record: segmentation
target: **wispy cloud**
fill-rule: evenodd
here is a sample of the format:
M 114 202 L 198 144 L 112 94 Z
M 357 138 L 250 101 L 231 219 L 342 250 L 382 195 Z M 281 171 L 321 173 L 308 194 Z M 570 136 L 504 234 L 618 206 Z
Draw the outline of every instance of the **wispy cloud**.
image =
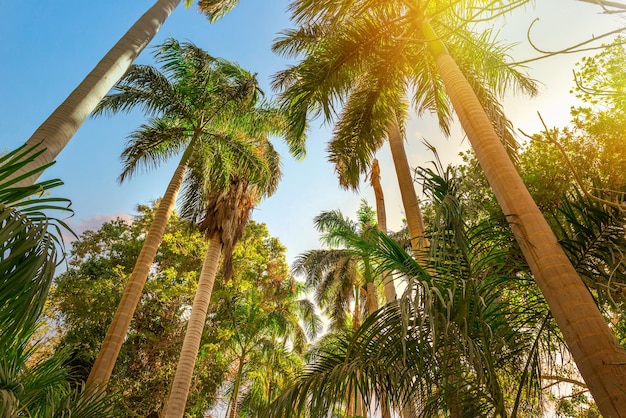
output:
M 121 212 L 116 214 L 106 215 L 101 215 L 99 214 L 90 218 L 70 218 L 66 220 L 67 225 L 79 236 L 85 231 L 98 229 L 103 223 L 114 220 L 118 218 L 130 223 L 132 220 L 132 215 Z M 65 243 L 68 244 L 75 240 L 75 237 L 65 231 L 62 235 L 62 237 Z

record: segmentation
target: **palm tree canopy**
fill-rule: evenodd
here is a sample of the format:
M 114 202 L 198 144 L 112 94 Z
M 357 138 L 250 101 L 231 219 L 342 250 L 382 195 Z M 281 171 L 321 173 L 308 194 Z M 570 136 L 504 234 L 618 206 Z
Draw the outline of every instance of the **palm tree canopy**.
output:
M 256 76 L 237 65 L 226 60 L 214 57 L 191 43 L 181 43 L 171 38 L 156 48 L 155 59 L 161 66 L 161 71 L 154 67 L 143 65 L 133 65 L 123 78 L 117 83 L 112 92 L 101 101 L 94 112 L 94 116 L 130 111 L 135 108 L 141 109 L 151 119 L 130 135 L 128 145 L 122 155 L 124 168 L 120 178 L 120 182 L 136 173 L 137 167 L 152 168 L 188 147 L 192 138 L 199 136 L 202 143 L 230 146 L 236 149 L 239 145 L 232 135 L 226 133 L 235 129 L 243 131 L 249 135 L 255 135 L 262 131 L 279 132 L 281 124 L 279 113 L 266 103 L 261 102 L 262 91 L 257 86 Z M 238 154 L 240 164 L 250 164 L 250 154 Z M 253 120 L 249 112 L 256 108 Z M 193 153 L 201 148 L 194 147 Z
M 490 221 L 472 225 L 465 224 L 453 173 L 438 173 L 433 170 L 423 173 L 428 195 L 434 200 L 437 223 L 431 228 L 429 237 L 438 248 L 421 264 L 389 237 L 381 233 L 374 239 L 350 238 L 351 246 L 369 252 L 381 271 L 392 271 L 406 280 L 407 288 L 400 302 L 387 305 L 368 318 L 356 332 L 332 335 L 312 352 L 312 359 L 305 372 L 273 405 L 276 416 L 296 416 L 304 410 L 311 411 L 311 417 L 328 416 L 333 407 L 343 402 L 346 389 L 355 385 L 366 398 L 366 404 L 374 403 L 371 393 L 383 394 L 397 409 L 413 401 L 419 402 L 420 417 L 438 416 L 458 407 L 472 416 L 508 416 L 523 406 L 529 409 L 541 408 L 531 400 L 540 391 L 541 368 L 550 363 L 553 349 L 560 342 L 546 305 L 529 275 L 519 273 L 526 267 L 510 255 L 503 243 L 510 240 L 510 235 Z
M 369 282 L 373 282 L 375 277 L 369 267 L 369 254 L 352 245 L 353 240 L 364 239 L 369 239 L 376 228 L 375 214 L 364 199 L 357 214 L 358 223 L 344 216 L 339 210 L 321 212 L 314 220 L 315 227 L 322 234 L 319 241 L 331 248 L 313 250 L 300 254 L 293 264 L 292 271 L 294 275 L 304 276 L 307 288 L 314 291 L 316 301 L 326 312 L 332 321 L 332 328 L 340 329 L 345 327 L 351 303 L 355 301 L 355 289 L 363 287 Z
M 343 187 L 358 188 L 359 176 L 367 171 L 375 153 L 384 142 L 386 129 L 394 116 L 402 121 L 407 120 L 408 98 L 418 113 L 431 112 L 436 114 L 443 132 L 448 134 L 452 116 L 451 106 L 433 59 L 428 53 L 417 15 L 401 1 L 386 2 L 363 0 L 341 3 L 296 1 L 291 4 L 292 16 L 299 28 L 284 32 L 274 46 L 275 51 L 290 56 L 302 57 L 301 62 L 275 75 L 274 87 L 280 90 L 282 103 L 288 110 L 289 132 L 288 141 L 294 153 L 303 156 L 305 152 L 304 135 L 309 117 L 323 116 L 327 122 L 337 117 L 334 134 L 329 146 L 330 159 L 334 164 Z M 510 147 L 516 146 L 511 124 L 507 121 L 497 100 L 508 87 L 533 94 L 537 91 L 535 84 L 514 67 L 508 65 L 508 47 L 496 43 L 489 31 L 478 34 L 452 22 L 459 18 L 437 2 L 429 2 L 429 13 L 438 27 L 442 27 L 446 43 L 462 70 L 473 86 L 496 127 Z
M 221 18 L 234 8 L 239 2 L 239 0 L 198 0 L 198 6 L 201 12 L 207 15 L 210 22 L 214 22 Z

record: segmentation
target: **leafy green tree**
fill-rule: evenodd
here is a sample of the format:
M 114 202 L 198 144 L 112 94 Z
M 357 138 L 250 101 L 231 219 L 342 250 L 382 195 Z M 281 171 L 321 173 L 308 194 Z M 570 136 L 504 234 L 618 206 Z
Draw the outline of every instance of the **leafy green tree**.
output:
M 120 181 L 135 173 L 139 167 L 152 167 L 183 151 L 181 159 L 165 192 L 125 290 L 88 381 L 105 385 L 112 371 L 135 309 L 138 303 L 154 257 L 174 207 L 177 195 L 189 165 L 199 158 L 218 167 L 225 162 L 220 159 L 227 153 L 229 163 L 244 166 L 258 165 L 257 158 L 249 143 L 241 140 L 241 130 L 250 136 L 274 126 L 269 121 L 275 122 L 272 110 L 257 104 L 258 90 L 254 76 L 237 65 L 214 57 L 192 44 L 170 39 L 156 50 L 155 58 L 162 66 L 162 72 L 151 66 L 133 66 L 118 83 L 113 92 L 106 96 L 97 107 L 93 114 L 126 112 L 139 106 L 152 119 L 131 135 L 129 144 L 123 154 L 124 167 Z M 235 127 L 239 133 L 233 134 Z M 205 150 L 208 145 L 212 151 Z
M 178 352 L 183 338 L 184 316 L 189 307 L 206 245 L 201 234 L 189 232 L 188 224 L 174 214 L 169 222 L 157 254 L 119 359 L 108 386 L 108 391 L 119 395 L 113 406 L 118 415 L 157 417 L 162 408 L 173 373 Z M 113 314 L 111 307 L 119 302 L 126 282 L 131 272 L 157 208 L 139 205 L 136 217 L 130 222 L 119 219 L 104 223 L 98 230 L 85 232 L 73 244 L 68 270 L 56 279 L 50 302 L 50 315 L 58 322 L 60 336 L 59 349 L 71 350 L 70 363 L 74 371 L 73 378 L 76 384 L 86 380 L 98 353 L 98 349 Z M 221 376 L 214 371 L 221 368 L 218 361 L 200 375 L 192 397 L 190 410 L 205 411 L 214 401 L 212 395 L 221 382 Z
M 301 369 L 303 362 L 301 354 L 306 346 L 306 340 L 319 332 L 321 325 L 312 304 L 305 299 L 297 299 L 302 287 L 290 278 L 284 247 L 277 238 L 271 237 L 265 225 L 250 221 L 241 239 L 233 251 L 233 275 L 231 279 L 218 283 L 212 295 L 211 308 L 205 331 L 211 336 L 210 343 L 202 346 L 199 357 L 211 357 L 218 353 L 228 359 L 230 371 L 222 388 L 223 398 L 230 409 L 230 414 L 253 414 L 263 408 Z M 239 396 L 234 395 L 235 383 L 239 380 Z
M 184 327 L 206 248 L 204 236 L 197 232 L 191 232 L 187 223 L 174 214 L 169 222 L 128 335 L 108 386 L 108 391 L 119 394 L 112 406 L 117 416 L 159 417 L 173 376 L 182 343 Z M 119 219 L 105 223 L 97 231 L 87 231 L 74 243 L 68 271 L 57 278 L 49 310 L 58 317 L 61 336 L 59 346 L 71 351 L 70 364 L 75 371 L 72 375 L 76 383 L 86 379 L 111 316 L 110 306 L 118 301 L 123 291 L 123 284 L 132 271 L 134 261 L 156 211 L 155 207 L 139 206 L 139 214 L 129 223 Z M 221 399 L 220 389 L 229 378 L 229 368 L 236 360 L 230 348 L 234 338 L 232 325 L 225 306 L 230 297 L 243 294 L 253 288 L 273 297 L 267 299 L 270 306 L 280 305 L 282 294 L 287 293 L 285 282 L 288 272 L 285 260 L 285 249 L 278 239 L 270 236 L 266 226 L 252 221 L 248 225 L 243 238 L 233 251 L 233 278 L 217 286 L 213 296 L 214 303 L 202 339 L 200 352 L 186 410 L 187 415 L 201 417 Z M 285 357 L 277 356 L 280 362 L 290 359 L 295 363 L 289 375 L 294 376 L 302 362 L 297 354 L 287 349 Z M 277 372 L 271 376 L 278 382 L 281 378 Z M 258 377 L 253 375 L 248 381 L 255 382 Z M 240 326 L 247 325 L 239 318 Z

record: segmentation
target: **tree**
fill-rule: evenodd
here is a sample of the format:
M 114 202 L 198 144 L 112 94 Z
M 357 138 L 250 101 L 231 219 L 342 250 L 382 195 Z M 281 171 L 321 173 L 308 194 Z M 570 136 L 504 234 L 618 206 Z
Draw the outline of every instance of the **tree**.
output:
M 220 312 L 233 330 L 231 341 L 225 348 L 233 353 L 235 372 L 231 382 L 232 386 L 227 416 L 232 418 L 237 417 L 242 398 L 253 397 L 258 404 L 247 403 L 247 410 L 260 410 L 271 401 L 280 388 L 277 384 L 282 382 L 282 386 L 295 377 L 302 364 L 301 356 L 306 346 L 307 337 L 314 338 L 316 333 L 305 334 L 305 329 L 300 324 L 301 318 L 299 314 L 303 307 L 309 321 L 306 329 L 319 329 L 320 319 L 313 313 L 313 307 L 308 301 L 297 299 L 297 288 L 289 277 L 283 276 L 283 280 L 263 286 L 262 276 L 253 287 L 239 290 L 224 302 L 225 311 Z M 283 367 L 287 375 L 282 377 L 279 369 L 274 371 L 271 367 Z
M 64 215 L 72 212 L 67 199 L 44 197 L 49 190 L 62 184 L 60 180 L 51 180 L 24 187 L 14 187 L 20 179 L 16 172 L 33 161 L 42 152 L 23 146 L 0 158 L 0 409 L 3 417 L 10 418 L 24 416 L 48 417 L 52 416 L 101 417 L 112 416 L 109 406 L 110 399 L 81 393 L 69 385 L 66 365 L 68 353 L 64 352 L 37 358 L 38 343 L 31 341 L 37 327 L 59 258 L 59 250 L 62 245 L 61 232 L 67 227 L 63 221 L 52 216 L 54 212 Z M 26 171 L 23 176 L 30 176 L 36 173 Z M 34 171 L 46 169 L 41 167 Z
M 274 49 L 286 55 L 305 55 L 300 62 L 275 76 L 274 85 L 281 90 L 281 99 L 289 114 L 291 145 L 295 151 L 304 154 L 303 136 L 308 117 L 322 114 L 328 122 L 339 112 L 333 136 L 328 147 L 330 161 L 334 163 L 341 186 L 353 189 L 358 188 L 360 175 L 370 171 L 374 155 L 387 139 L 392 153 L 412 245 L 416 252 L 423 247 L 424 226 L 410 168 L 404 148 L 404 127 L 407 117 L 408 91 L 413 92 L 412 100 L 418 113 L 431 112 L 437 114 L 443 132 L 449 134 L 451 119 L 450 103 L 444 95 L 441 80 L 433 70 L 434 62 L 423 58 L 423 45 L 406 36 L 406 27 L 396 24 L 394 14 L 381 6 L 374 6 L 372 13 L 364 12 L 355 22 L 350 13 L 332 13 L 331 17 L 317 12 L 326 6 L 302 6 L 296 1 L 293 6 L 294 18 L 300 27 L 286 32 L 274 45 Z M 535 93 L 535 85 L 520 73 L 506 64 L 506 48 L 500 46 L 484 35 L 480 37 L 460 28 L 453 38 L 455 56 L 462 65 L 463 71 L 478 89 L 481 100 L 509 144 L 514 144 L 510 123 L 504 118 L 494 92 L 502 91 L 507 84 Z M 416 69 L 416 61 L 424 64 Z M 484 66 L 486 60 L 493 65 Z
M 559 341 L 547 308 L 523 263 L 510 255 L 507 248 L 500 243 L 510 240 L 510 232 L 491 221 L 470 225 L 465 222 L 463 201 L 459 195 L 459 179 L 454 171 L 422 170 L 427 195 L 435 202 L 433 222 L 428 229 L 431 246 L 428 258 L 420 264 L 395 242 L 384 235 L 368 240 L 352 237 L 351 245 L 369 253 L 377 270 L 388 270 L 405 278 L 407 290 L 398 303 L 387 305 L 368 318 L 354 335 L 335 335 L 332 340 L 317 348 L 305 372 L 275 403 L 272 416 L 296 416 L 304 410 L 311 410 L 311 417 L 326 416 L 334 404 L 342 401 L 340 393 L 349 385 L 356 385 L 362 393 L 382 393 L 398 409 L 411 402 L 418 403 L 419 416 L 428 417 L 452 414 L 454 410 L 466 416 L 513 416 L 540 412 L 540 376 Z
M 130 414 L 148 417 L 159 417 L 174 371 L 183 336 L 185 313 L 190 305 L 206 245 L 201 234 L 190 232 L 188 224 L 173 214 L 167 226 L 162 243 L 157 253 L 118 361 L 107 386 L 107 393 L 117 394 L 112 406 L 117 416 Z M 78 386 L 87 379 L 114 312 L 110 307 L 118 304 L 156 210 L 156 203 L 152 206 L 139 205 L 131 223 L 119 218 L 105 223 L 97 230 L 84 232 L 73 244 L 68 270 L 57 278 L 50 297 L 50 317 L 59 324 L 58 350 L 70 350 L 69 364 L 72 368 L 72 382 Z M 214 392 L 221 382 L 226 364 L 216 357 L 213 361 L 203 358 L 203 364 L 211 366 L 203 369 L 190 400 L 190 411 L 198 417 L 215 402 Z
M 103 97 L 128 70 L 133 62 L 156 34 L 164 22 L 178 5 L 181 0 L 157 0 L 155 4 L 131 27 L 76 88 L 52 114 L 41 125 L 26 142 L 27 147 L 37 146 L 43 151 L 38 157 L 15 173 L 14 178 L 20 176 L 36 167 L 45 166 L 55 159 Z M 205 12 L 208 16 L 210 21 L 214 21 L 225 14 L 232 6 L 211 5 L 211 1 L 200 0 L 198 4 L 201 12 Z M 33 171 L 30 176 L 23 178 L 18 185 L 25 186 L 32 185 L 36 180 L 41 172 Z M 185 0 L 186 7 L 191 6 L 193 0 Z
M 204 152 L 217 154 L 219 158 L 193 161 L 187 180 L 186 193 L 184 197 L 182 214 L 194 222 L 210 241 L 200 276 L 175 376 L 165 412 L 165 417 L 183 417 L 187 396 L 200 343 L 200 338 L 205 321 L 221 253 L 224 252 L 224 277 L 230 279 L 232 272 L 232 248 L 241 237 L 252 210 L 262 198 L 270 196 L 276 189 L 280 176 L 280 158 L 267 138 L 270 128 L 249 138 L 248 144 L 254 151 L 260 164 L 241 165 L 234 163 L 236 155 L 230 147 L 216 150 L 209 147 L 202 147 Z
M 173 376 L 184 335 L 184 327 L 206 248 L 204 236 L 196 231 L 191 231 L 187 223 L 174 213 L 169 222 L 124 345 L 106 391 L 118 395 L 110 403 L 116 416 L 126 415 L 156 417 L 160 415 Z M 70 363 L 74 385 L 86 379 L 113 312 L 109 309 L 121 298 L 125 281 L 131 273 L 133 265 L 156 209 L 141 205 L 131 223 L 119 219 L 105 223 L 97 231 L 87 231 L 74 243 L 68 271 L 56 279 L 50 302 L 52 316 L 62 323 L 59 347 L 71 348 Z M 236 361 L 232 348 L 239 327 L 253 326 L 240 317 L 229 318 L 227 306 L 233 297 L 237 301 L 253 289 L 266 296 L 267 306 L 263 305 L 263 315 L 270 315 L 273 307 L 284 317 L 294 312 L 282 298 L 292 291 L 285 259 L 285 249 L 277 238 L 271 237 L 265 225 L 250 221 L 242 239 L 233 249 L 233 278 L 216 286 L 209 315 L 211 319 L 203 332 L 199 357 L 186 411 L 189 416 L 201 417 L 222 398 L 219 389 L 231 379 L 230 368 Z M 273 382 L 281 382 L 278 386 L 272 384 L 272 399 L 280 386 L 286 386 L 287 376 L 295 376 L 303 360 L 292 350 L 278 351 L 273 362 L 287 368 L 284 362 L 291 362 L 293 369 L 285 376 L 278 376 L 280 370 L 272 371 Z M 262 385 L 259 374 L 247 374 L 246 382 Z M 278 340 L 275 347 L 291 341 Z M 248 365 L 258 364 L 255 356 Z M 287 305 L 286 311 L 276 308 Z M 233 319 L 238 326 L 233 328 Z
M 272 111 L 260 106 L 255 110 L 257 90 L 255 77 L 235 64 L 214 57 L 192 44 L 169 39 L 155 54 L 156 60 L 162 65 L 163 73 L 150 66 L 133 66 L 116 86 L 114 91 L 102 100 L 94 112 L 95 115 L 128 111 L 138 106 L 153 118 L 131 135 L 129 144 L 123 154 L 124 166 L 120 181 L 124 180 L 142 166 L 152 167 L 183 150 L 183 154 L 163 197 L 118 307 L 88 381 L 104 385 L 110 376 L 159 245 L 189 164 L 199 158 L 211 160 L 215 156 L 203 149 L 207 143 L 215 147 L 231 147 L 231 164 L 255 165 L 256 158 L 251 148 L 231 134 L 235 127 L 254 135 L 258 130 L 269 129 L 268 119 L 273 119 Z M 256 119 L 250 121 L 251 113 Z
M 365 237 L 376 229 L 373 210 L 363 200 L 358 212 L 358 223 L 348 219 L 339 210 L 323 212 L 314 218 L 314 224 L 321 235 L 321 242 L 331 248 L 308 251 L 298 256 L 294 263 L 292 271 L 294 275 L 305 277 L 307 288 L 314 293 L 317 304 L 323 309 L 324 314 L 331 319 L 331 328 L 337 330 L 346 329 L 351 305 L 354 304 L 351 321 L 352 327 L 356 329 L 360 326 L 362 313 L 361 300 L 364 292 L 367 302 L 366 309 L 368 313 L 378 309 L 378 293 L 368 254 L 350 247 L 347 237 L 360 236 Z
M 312 250 L 300 255 L 294 263 L 293 272 L 306 277 L 306 286 L 314 293 L 317 302 L 331 320 L 331 329 L 336 332 L 347 329 L 347 317 L 350 311 L 350 304 L 354 304 L 351 320 L 353 329 L 358 329 L 361 324 L 363 313 L 371 314 L 378 309 L 378 293 L 376 281 L 380 276 L 373 271 L 372 262 L 368 253 L 352 246 L 351 242 L 357 237 L 367 240 L 377 229 L 373 210 L 363 200 L 358 212 L 358 223 L 347 218 L 339 211 L 323 212 L 314 219 L 315 227 L 322 233 L 322 242 L 330 247 L 329 249 Z M 346 414 L 360 416 L 365 414 L 363 399 L 353 387 L 348 387 L 346 403 Z M 365 298 L 365 307 L 361 305 Z M 391 276 L 381 276 L 390 279 Z
M 481 2 L 461 2 L 451 7 L 446 3 L 418 3 L 408 0 L 381 3 L 376 1 L 364 0 L 341 5 L 324 3 L 296 2 L 291 5 L 296 18 L 304 21 L 321 20 L 327 21 L 340 20 L 347 15 L 351 21 L 365 24 L 375 19 L 379 22 L 389 14 L 395 17 L 394 23 L 406 27 L 405 38 L 413 34 L 424 52 L 421 56 L 426 57 L 417 68 L 431 68 L 438 73 L 448 96 L 490 185 L 509 223 L 538 284 L 560 328 L 583 377 L 604 416 L 620 417 L 626 409 L 626 373 L 622 373 L 626 358 L 626 352 L 619 346 L 586 287 L 558 243 L 553 233 L 522 181 L 488 115 L 478 99 L 477 95 L 448 48 L 450 39 L 459 32 L 464 23 L 481 17 L 486 19 L 491 12 L 504 13 L 525 1 L 500 2 L 485 4 Z M 425 63 L 432 59 L 433 67 L 428 67 Z M 482 8 L 473 9 L 474 3 Z

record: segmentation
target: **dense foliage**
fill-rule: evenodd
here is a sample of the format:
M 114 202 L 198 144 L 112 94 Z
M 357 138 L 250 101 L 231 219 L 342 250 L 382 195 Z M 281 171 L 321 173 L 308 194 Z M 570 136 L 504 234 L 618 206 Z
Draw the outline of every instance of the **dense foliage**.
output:
M 185 325 L 206 245 L 203 234 L 189 231 L 187 224 L 175 215 L 170 222 L 154 263 L 141 301 L 109 386 L 112 391 L 122 395 L 116 400 L 115 409 L 118 415 L 157 416 L 162 408 L 174 371 L 184 332 Z M 241 363 L 237 355 L 244 330 L 253 326 L 247 333 L 252 345 L 262 343 L 261 336 L 273 335 L 269 328 L 286 331 L 284 323 L 257 322 L 264 316 L 280 314 L 297 324 L 295 306 L 286 306 L 292 294 L 292 305 L 297 291 L 289 277 L 283 247 L 277 239 L 270 237 L 265 225 L 251 222 L 233 255 L 234 277 L 215 290 L 214 301 L 204 334 L 202 347 L 188 407 L 188 414 L 199 416 L 215 404 L 219 393 L 226 391 L 235 369 Z M 73 243 L 68 270 L 57 278 L 50 300 L 49 313 L 58 323 L 59 338 L 58 347 L 62 350 L 71 350 L 70 363 L 73 380 L 78 383 L 86 379 L 113 312 L 111 308 L 117 304 L 155 210 L 147 206 L 138 206 L 138 213 L 130 223 L 120 218 L 105 223 L 98 230 L 85 232 Z M 293 338 L 274 342 L 296 341 L 301 353 L 306 338 L 292 332 Z M 279 380 L 284 378 L 279 369 L 270 369 L 269 374 Z M 296 355 L 290 374 L 295 374 L 301 362 Z M 291 347 L 281 346 L 285 356 L 292 356 Z M 247 315 L 254 315 L 256 321 L 247 321 Z M 273 362 L 286 361 L 278 357 Z

